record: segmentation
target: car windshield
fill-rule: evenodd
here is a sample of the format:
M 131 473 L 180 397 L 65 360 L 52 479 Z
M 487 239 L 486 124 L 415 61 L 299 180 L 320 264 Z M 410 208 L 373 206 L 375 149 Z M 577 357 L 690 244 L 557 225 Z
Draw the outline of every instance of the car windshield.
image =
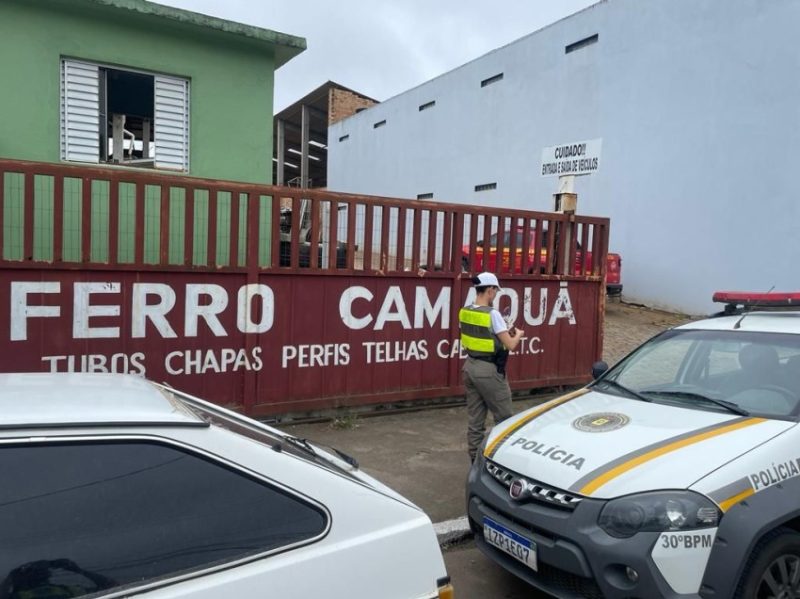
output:
M 654 338 L 637 349 L 594 384 L 603 392 L 627 397 L 632 392 L 654 402 L 773 418 L 797 420 L 800 415 L 800 335 L 791 334 L 704 330 L 671 330 Z

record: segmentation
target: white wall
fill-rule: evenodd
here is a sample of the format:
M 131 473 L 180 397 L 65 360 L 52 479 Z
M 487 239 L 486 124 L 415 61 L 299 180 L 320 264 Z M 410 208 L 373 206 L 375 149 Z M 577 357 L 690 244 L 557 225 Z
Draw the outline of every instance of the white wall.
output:
M 623 255 L 623 280 L 626 298 L 698 314 L 716 309 L 709 299 L 715 289 L 800 290 L 800 195 L 795 188 L 800 160 L 800 57 L 795 35 L 800 28 L 800 3 L 793 0 L 607 0 L 330 127 L 328 186 L 331 190 L 412 198 L 431 191 L 437 200 L 549 211 L 558 179 L 540 177 L 542 148 L 560 143 L 603 138 L 601 171 L 578 180 L 579 212 L 611 217 L 611 249 Z M 598 33 L 599 42 L 565 55 L 565 45 Z M 502 71 L 503 80 L 481 89 L 479 82 Z M 497 190 L 476 193 L 473 186 L 497 181 Z M 435 99 L 435 107 L 421 112 L 417 106 Z M 373 124 L 385 118 L 387 125 L 374 129 Z

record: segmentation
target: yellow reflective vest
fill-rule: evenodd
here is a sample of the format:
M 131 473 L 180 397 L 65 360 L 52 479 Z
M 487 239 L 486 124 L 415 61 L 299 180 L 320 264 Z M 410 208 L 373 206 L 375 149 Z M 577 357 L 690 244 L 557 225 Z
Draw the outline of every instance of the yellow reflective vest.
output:
M 504 348 L 492 332 L 491 325 L 491 316 L 492 306 L 472 306 L 461 308 L 459 315 L 459 321 L 461 333 L 460 337 L 462 346 L 471 357 L 491 357 Z

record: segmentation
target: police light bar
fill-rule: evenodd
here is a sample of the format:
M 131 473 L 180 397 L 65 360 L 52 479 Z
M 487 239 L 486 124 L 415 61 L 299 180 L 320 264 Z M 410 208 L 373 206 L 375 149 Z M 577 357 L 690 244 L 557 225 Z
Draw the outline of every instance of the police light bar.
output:
M 739 306 L 751 308 L 760 307 L 784 307 L 800 306 L 800 292 L 778 292 L 760 293 L 742 292 L 718 291 L 713 294 L 713 302 L 726 304 L 730 306 Z

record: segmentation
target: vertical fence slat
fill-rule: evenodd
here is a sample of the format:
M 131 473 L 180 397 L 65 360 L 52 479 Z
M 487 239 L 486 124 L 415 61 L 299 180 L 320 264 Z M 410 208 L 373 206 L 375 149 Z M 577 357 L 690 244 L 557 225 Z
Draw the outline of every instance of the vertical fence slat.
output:
M 164 265 L 169 264 L 169 236 L 170 214 L 170 189 L 168 184 L 161 184 L 160 189 L 160 194 L 159 245 L 159 264 Z
M 24 235 L 23 240 L 23 260 L 33 260 L 34 236 L 34 174 L 33 170 L 26 170 L 24 174 L 24 192 L 23 199 L 24 203 L 23 214 L 24 221 L 23 228 Z
M 271 221 L 272 225 L 271 240 L 271 246 L 270 267 L 278 267 L 280 264 L 280 248 L 281 244 L 280 219 L 281 198 L 273 194 L 271 197 Z
M 406 222 L 408 217 L 408 213 L 406 207 L 400 207 L 398 211 L 397 245 L 396 250 L 396 270 L 401 272 L 405 271 Z
M 195 189 L 187 186 L 184 190 L 184 237 L 183 260 L 183 265 L 190 266 L 193 264 L 195 240 L 195 232 L 194 228 L 195 214 Z
M 108 248 L 109 264 L 118 264 L 119 242 L 119 181 L 113 177 L 109 181 L 109 199 Z
M 331 200 L 329 203 L 329 220 L 328 227 L 329 233 L 328 237 L 329 241 L 328 258 L 328 268 L 332 270 L 338 267 L 338 249 L 339 245 L 338 240 L 338 210 L 339 206 L 337 201 Z M 352 254 L 354 249 L 346 245 L 348 254 Z
M 247 210 L 246 221 L 247 225 L 246 266 L 250 272 L 259 268 L 259 245 L 260 233 L 259 229 L 260 222 L 259 218 L 261 201 L 260 194 L 251 192 L 247 194 Z M 254 283 L 257 281 L 250 281 Z
M 605 282 L 607 263 L 606 257 L 608 253 L 609 237 L 609 225 L 600 225 L 599 227 L 601 232 L 600 239 L 600 243 L 598 255 L 599 255 L 599 270 L 598 274 L 602 276 Z M 603 287 L 603 293 L 605 293 L 605 289 Z
M 145 185 L 141 182 L 135 182 L 135 221 L 134 242 L 135 246 L 134 251 L 134 261 L 136 265 L 143 265 L 144 261 L 144 229 L 145 217 L 144 213 L 145 209 Z
M 364 271 L 372 269 L 373 237 L 373 229 L 374 207 L 370 204 L 365 204 L 365 217 L 364 240 L 363 267 Z
M 64 194 L 64 176 L 58 173 L 54 175 L 53 224 L 53 259 L 55 263 L 59 263 L 63 261 Z M 2 231 L 0 228 L 0 253 L 2 250 Z M 115 254 L 112 263 L 116 263 L 116 256 Z M 2 185 L 0 185 L 0 195 L 2 192 Z M 0 215 L 3 207 L 0 204 Z
M 81 205 L 81 262 L 86 263 L 91 262 L 91 243 L 93 218 L 92 211 L 92 177 L 82 177 Z
M 294 269 L 299 268 L 300 235 L 301 221 L 301 198 L 295 194 L 291 199 L 292 203 L 292 215 L 290 241 L 290 257 L 289 266 Z
M 347 245 L 348 249 L 347 268 L 351 270 L 355 268 L 356 233 L 355 229 L 356 217 L 356 208 L 357 204 L 351 200 L 346 203 L 348 216 L 347 225 Z
M 522 233 L 520 265 L 520 272 L 524 274 L 529 274 L 531 271 L 530 253 L 531 239 L 531 219 L 526 217 L 522 219 Z
M 469 265 L 464 263 L 464 258 L 462 254 L 462 249 L 464 234 L 464 222 L 465 216 L 464 212 L 459 211 L 454 213 L 454 226 L 453 228 L 451 265 L 454 272 L 462 272 L 469 269 Z
M 476 258 L 478 221 L 478 217 L 475 213 L 471 213 L 470 218 L 469 245 L 470 250 L 469 253 L 469 257 L 468 272 L 473 272 L 476 268 L 475 264 Z
M 544 270 L 542 270 L 542 248 L 544 245 L 544 224 L 541 218 L 536 218 L 536 237 L 533 241 L 535 245 L 533 252 L 533 272 L 538 273 L 544 272 L 549 274 L 550 272 L 547 268 L 547 261 L 549 258 L 544 259 Z M 551 234 L 548 232 L 547 237 L 549 238 Z
M 209 189 L 208 202 L 208 214 L 207 265 L 210 267 L 218 266 L 217 259 L 217 246 L 218 224 L 218 195 L 216 189 Z
M 392 211 L 392 207 L 387 204 L 383 204 L 381 211 L 381 223 L 380 256 L 380 261 L 379 268 L 385 275 L 389 269 L 389 239 L 390 223 Z
M 541 272 L 541 264 L 542 260 L 538 257 L 543 250 L 545 252 L 544 269 L 544 274 L 553 274 L 553 266 L 554 240 L 556 232 L 555 227 L 555 222 L 548 219 L 546 246 L 543 237 L 545 233 L 541 219 L 537 231 L 540 242 L 537 239 L 537 246 L 538 250 L 537 259 L 540 261 L 538 267 Z
M 412 238 L 412 270 L 416 272 L 420 267 L 420 262 L 421 226 L 421 210 L 418 208 L 414 208 Z
M 442 269 L 447 272 L 451 272 L 457 270 L 457 267 L 453 265 L 452 257 L 457 254 L 456 249 L 452 247 L 452 237 L 453 215 L 452 211 L 449 210 L 444 213 L 443 225 L 442 262 Z
M 592 248 L 591 275 L 598 275 L 600 271 L 599 265 L 601 260 L 600 249 L 600 226 L 596 224 L 591 225 L 592 237 Z
M 577 239 L 578 233 L 577 224 L 574 220 L 574 216 L 570 216 L 565 223 L 565 226 L 569 232 L 568 240 L 564 241 L 569 243 L 569 246 L 566 248 L 568 253 L 568 262 L 564 274 L 570 275 L 575 274 L 575 266 L 577 259 Z
M 587 252 L 589 251 L 589 227 L 587 223 L 583 223 L 581 226 L 581 264 L 580 275 L 586 275 L 588 258 Z
M 509 272 L 513 273 L 522 272 L 520 264 L 520 272 L 516 269 L 518 260 L 517 255 L 518 246 L 517 239 L 519 227 L 517 217 L 511 217 L 510 221 L 509 236 L 510 234 L 509 245 Z
M 508 230 L 506 227 L 506 216 L 498 216 L 497 218 L 496 241 L 494 249 L 495 257 L 496 262 L 494 272 L 499 273 L 506 271 L 505 263 L 506 250 L 505 235 Z
M 310 199 L 307 201 L 311 202 L 311 218 L 309 254 L 309 262 L 310 268 L 315 269 L 320 268 L 319 259 L 319 250 L 320 246 L 319 241 L 319 200 L 315 199 Z
M 406 222 L 408 219 L 408 210 L 402 206 L 397 211 L 397 247 L 395 251 L 395 254 L 397 262 L 397 270 L 401 272 L 405 271 L 406 267 Z
M 234 268 L 239 266 L 239 239 L 240 235 L 239 233 L 241 214 L 241 197 L 239 191 L 230 191 L 230 209 L 229 230 L 230 228 L 229 257 L 228 264 Z
M 433 271 L 436 269 L 436 252 L 437 230 L 437 225 L 438 211 L 429 208 L 428 213 L 428 234 L 427 257 L 427 264 L 428 270 Z
M 491 231 L 492 217 L 485 213 L 484 217 L 482 257 L 482 264 L 481 271 L 490 271 L 489 261 L 490 263 L 491 245 L 490 239 Z M 495 260 L 495 267 L 494 272 L 498 271 L 497 266 L 498 260 Z

